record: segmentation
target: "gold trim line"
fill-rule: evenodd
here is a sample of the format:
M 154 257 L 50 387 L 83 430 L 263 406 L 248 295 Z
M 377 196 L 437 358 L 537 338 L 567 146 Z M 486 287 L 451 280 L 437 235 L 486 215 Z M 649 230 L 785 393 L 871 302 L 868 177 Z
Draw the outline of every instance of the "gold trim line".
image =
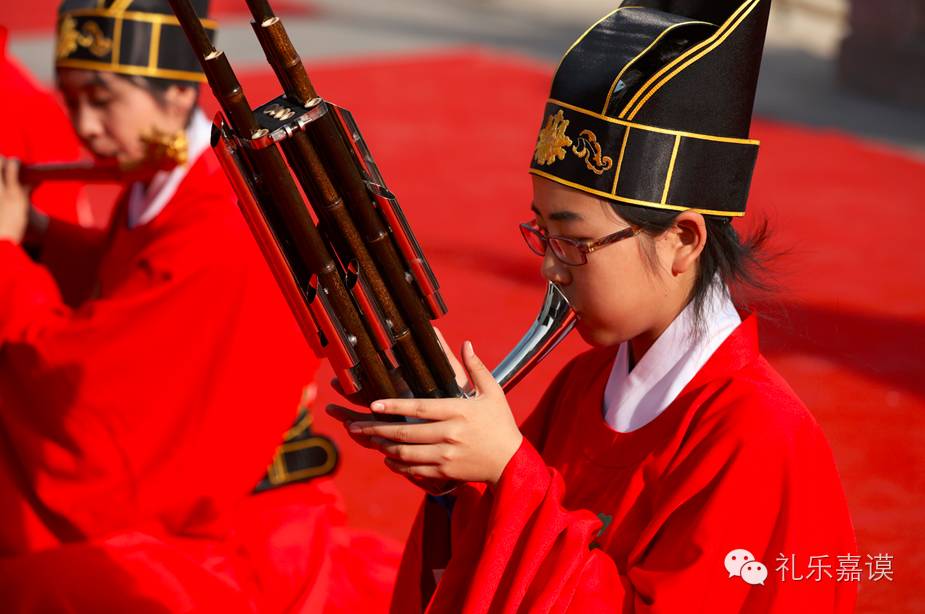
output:
M 97 62 L 86 60 L 67 59 L 56 62 L 56 68 L 71 68 L 111 72 L 157 78 L 206 82 L 205 74 L 198 72 L 158 68 L 153 70 L 146 66 L 125 65 L 125 64 L 116 65 L 106 62 Z
M 313 437 L 303 441 L 286 443 L 279 447 L 267 472 L 270 483 L 276 485 L 328 474 L 336 466 L 337 460 L 336 451 L 331 443 L 323 437 Z M 322 466 L 289 472 L 285 467 L 284 454 L 313 447 L 319 447 L 326 451 L 326 461 Z
M 107 10 L 114 12 L 124 12 L 131 4 L 134 0 L 115 0 Z M 102 7 L 104 3 L 100 2 L 97 7 Z
M 709 22 L 693 20 L 674 24 L 664 29 L 647 47 L 628 62 L 621 70 L 613 81 L 607 96 L 601 113 L 606 114 L 615 88 L 627 70 L 638 60 L 647 53 L 665 37 L 669 32 L 678 27 L 692 24 L 715 25 Z
M 162 23 L 154 23 L 152 26 L 151 38 L 149 46 L 149 55 L 148 68 L 152 70 L 157 69 L 159 56 L 160 39 Z
M 664 188 L 661 200 L 661 204 L 664 205 L 667 203 L 667 199 L 677 158 L 680 143 L 682 136 L 676 136 L 670 160 Z
M 667 83 L 690 65 L 716 49 L 734 32 L 759 4 L 761 0 L 754 0 L 750 7 L 744 3 L 740 9 L 747 8 L 744 14 L 738 16 L 736 22 L 730 27 L 722 31 L 718 39 L 706 39 L 710 43 L 709 47 L 703 50 L 666 76 L 650 89 L 629 114 L 628 119 L 632 120 L 652 96 Z M 669 68 L 676 64 L 679 60 L 684 61 L 689 54 L 683 54 L 665 68 Z M 637 94 L 641 93 L 655 78 L 654 76 Z M 632 101 L 627 108 L 632 107 Z M 626 110 L 620 116 L 625 116 Z
M 683 211 L 690 210 L 703 214 L 724 216 L 727 217 L 740 217 L 745 215 L 746 212 L 713 210 L 677 205 L 666 204 L 650 201 L 638 200 L 620 196 L 591 188 L 562 179 L 554 175 L 532 168 L 528 172 L 578 190 L 608 199 L 635 205 L 645 206 L 660 209 Z
M 629 135 L 632 129 L 630 126 L 625 131 L 619 155 L 618 164 L 615 174 L 613 185 L 611 192 L 612 195 L 616 195 L 616 192 L 622 168 L 622 164 L 624 159 L 625 150 L 627 145 Z
M 121 43 L 123 20 L 121 17 L 116 17 L 114 22 L 113 31 L 113 51 L 111 57 L 111 63 L 114 65 L 119 65 L 121 57 Z
M 717 31 L 712 35 L 694 46 L 667 64 L 646 81 L 646 83 L 639 89 L 620 114 L 619 117 L 623 118 L 644 94 L 649 86 L 656 82 L 659 78 L 678 64 L 704 47 L 710 44 L 711 41 L 722 35 L 727 27 L 738 15 L 744 8 L 746 3 L 743 3 Z
M 607 19 L 625 9 L 634 8 L 645 8 L 638 6 L 624 6 L 618 8 L 603 16 L 584 31 L 582 35 L 574 41 L 560 59 L 555 71 L 553 73 L 554 76 L 558 71 L 565 59 L 578 44 L 593 30 L 601 23 Z
M 667 129 L 633 122 L 607 116 L 555 99 L 551 98 L 547 100 L 547 104 L 554 104 L 570 110 L 603 120 L 611 123 L 653 132 L 696 139 L 719 142 L 752 145 L 760 145 L 760 141 L 755 139 L 745 139 L 733 137 L 725 137 Z

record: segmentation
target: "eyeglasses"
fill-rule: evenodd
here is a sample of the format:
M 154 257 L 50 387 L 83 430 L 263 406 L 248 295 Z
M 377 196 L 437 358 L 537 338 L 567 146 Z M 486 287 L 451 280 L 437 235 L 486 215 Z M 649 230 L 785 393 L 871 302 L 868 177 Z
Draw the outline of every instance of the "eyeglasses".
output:
M 539 256 L 546 256 L 547 246 L 551 246 L 553 253 L 558 260 L 569 266 L 580 266 L 588 263 L 588 254 L 606 246 L 634 236 L 640 232 L 641 228 L 629 227 L 596 240 L 581 240 L 560 236 L 550 236 L 541 230 L 534 221 L 520 224 L 520 231 L 530 250 Z

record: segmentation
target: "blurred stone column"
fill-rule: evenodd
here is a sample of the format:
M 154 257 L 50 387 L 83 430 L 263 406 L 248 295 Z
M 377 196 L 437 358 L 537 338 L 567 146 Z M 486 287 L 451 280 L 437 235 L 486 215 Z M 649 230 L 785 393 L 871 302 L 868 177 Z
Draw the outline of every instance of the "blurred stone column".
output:
M 842 44 L 839 56 L 839 76 L 842 83 L 863 93 L 884 99 L 925 108 L 925 0 L 850 0 L 849 33 Z

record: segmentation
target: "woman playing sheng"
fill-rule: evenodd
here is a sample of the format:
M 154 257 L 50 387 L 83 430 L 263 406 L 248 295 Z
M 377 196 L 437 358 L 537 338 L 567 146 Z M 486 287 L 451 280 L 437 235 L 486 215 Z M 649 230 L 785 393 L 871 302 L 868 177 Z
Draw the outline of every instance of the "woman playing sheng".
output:
M 520 228 L 529 248 L 543 257 L 542 274 L 561 288 L 580 317 L 579 334 L 595 348 L 565 366 L 525 424 L 517 427 L 503 393 L 467 341 L 457 374 L 470 379 L 478 395 L 470 399 L 383 399 L 370 406 L 377 413 L 425 419 L 415 424 L 384 423 L 337 406 L 329 408 L 360 444 L 382 451 L 389 468 L 418 482 L 460 481 L 451 493 L 428 497 L 406 549 L 393 604 L 394 612 L 847 612 L 853 608 L 857 584 L 837 581 L 785 582 L 774 572 L 779 556 L 845 555 L 856 551 L 851 522 L 829 445 L 805 406 L 759 352 L 756 319 L 735 306 L 729 290 L 753 281 L 756 241 L 741 241 L 730 221 L 743 214 L 758 145 L 748 134 L 770 0 L 724 1 L 634 0 L 595 23 L 567 52 L 555 74 L 531 168 L 533 187 L 532 219 Z

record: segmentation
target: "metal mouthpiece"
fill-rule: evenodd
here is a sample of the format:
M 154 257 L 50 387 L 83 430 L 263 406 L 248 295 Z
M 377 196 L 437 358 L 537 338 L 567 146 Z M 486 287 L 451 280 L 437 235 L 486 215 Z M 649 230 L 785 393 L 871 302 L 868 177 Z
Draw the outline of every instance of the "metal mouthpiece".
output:
M 561 290 L 554 283 L 549 283 L 540 312 L 536 320 L 518 343 L 493 371 L 493 376 L 506 393 L 524 377 L 553 349 L 571 332 L 577 321 L 577 317 Z

